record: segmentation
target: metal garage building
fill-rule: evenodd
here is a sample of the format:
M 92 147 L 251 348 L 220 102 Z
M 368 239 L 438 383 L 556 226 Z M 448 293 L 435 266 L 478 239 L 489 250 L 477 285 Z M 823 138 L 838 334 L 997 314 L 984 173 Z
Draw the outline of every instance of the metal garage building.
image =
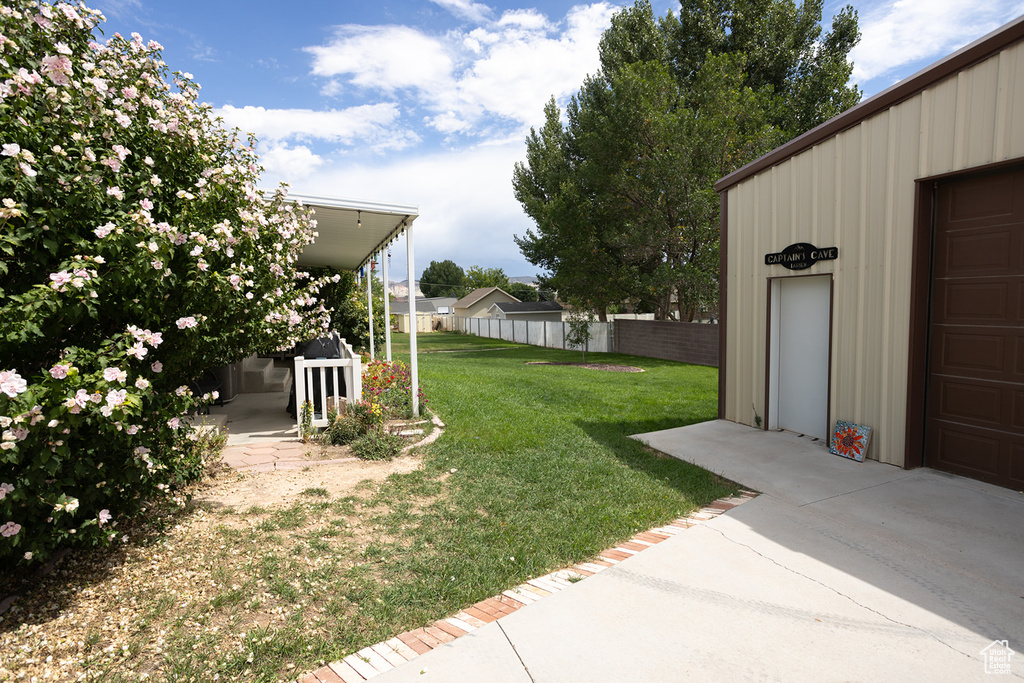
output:
M 721 180 L 721 311 L 719 416 L 732 421 L 826 438 L 837 418 L 873 427 L 869 457 L 908 468 L 924 465 L 1024 490 L 1024 17 L 1020 18 Z

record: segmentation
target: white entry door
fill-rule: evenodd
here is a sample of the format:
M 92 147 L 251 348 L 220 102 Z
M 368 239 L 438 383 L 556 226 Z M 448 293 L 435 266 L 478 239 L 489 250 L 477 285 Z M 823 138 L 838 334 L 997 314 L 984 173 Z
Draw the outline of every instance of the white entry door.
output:
M 824 439 L 828 433 L 829 348 L 831 321 L 831 276 L 811 276 L 773 279 L 771 293 L 771 355 L 769 373 L 769 428 L 784 429 Z

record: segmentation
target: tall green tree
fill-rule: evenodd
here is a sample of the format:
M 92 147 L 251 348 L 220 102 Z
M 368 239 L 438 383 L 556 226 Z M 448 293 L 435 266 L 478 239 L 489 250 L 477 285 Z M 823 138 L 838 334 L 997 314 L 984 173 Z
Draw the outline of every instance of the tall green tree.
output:
M 466 291 L 466 275 L 462 268 L 449 259 L 442 261 L 431 261 L 420 277 L 420 289 L 425 297 L 462 297 Z
M 846 85 L 852 67 L 845 58 L 857 39 L 856 14 L 849 7 L 836 17 L 831 34 L 821 37 L 821 1 L 807 0 L 798 9 L 791 0 L 700 0 L 683 2 L 679 18 L 670 13 L 658 20 L 645 0 L 616 14 L 600 43 L 601 72 L 587 79 L 567 105 L 564 124 L 554 99 L 545 108 L 545 125 L 529 133 L 525 163 L 516 164 L 512 183 L 517 197 L 537 226 L 516 240 L 527 259 L 550 272 L 544 278 L 563 295 L 582 300 L 601 313 L 610 304 L 627 302 L 653 309 L 659 318 L 691 319 L 699 310 L 713 310 L 717 305 L 718 199 L 713 187 L 715 180 L 858 101 L 859 91 Z
M 536 302 L 539 298 L 537 289 L 527 284 L 519 282 L 510 282 L 509 288 L 505 291 L 518 299 L 522 302 Z
M 475 290 L 473 289 L 488 287 L 499 287 L 506 290 L 509 286 L 509 280 L 507 276 L 501 268 L 484 268 L 480 266 L 472 265 L 466 271 L 466 293 Z

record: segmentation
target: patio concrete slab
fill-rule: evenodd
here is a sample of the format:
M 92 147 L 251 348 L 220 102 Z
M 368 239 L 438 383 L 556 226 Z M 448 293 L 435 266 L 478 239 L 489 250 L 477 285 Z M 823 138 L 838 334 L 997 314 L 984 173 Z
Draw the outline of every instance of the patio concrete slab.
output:
M 876 463 L 848 463 L 827 453 L 817 444 L 792 435 L 759 431 L 728 423 L 714 422 L 640 437 L 671 455 L 688 454 L 710 469 L 766 494 L 668 539 L 597 574 L 377 677 L 380 681 L 520 680 L 524 672 L 534 681 L 651 680 L 905 680 L 962 681 L 987 679 L 982 651 L 995 640 L 1007 640 L 1013 651 L 1024 652 L 1024 495 L 924 469 L 905 471 Z M 1024 680 L 1024 653 L 1012 658 L 1010 680 Z
M 228 436 L 228 445 L 270 443 L 288 441 L 300 442 L 296 422 L 287 414 L 288 394 L 284 392 L 267 392 L 265 393 L 241 393 L 224 406 L 212 406 L 209 413 L 216 418 L 226 419 L 226 428 Z

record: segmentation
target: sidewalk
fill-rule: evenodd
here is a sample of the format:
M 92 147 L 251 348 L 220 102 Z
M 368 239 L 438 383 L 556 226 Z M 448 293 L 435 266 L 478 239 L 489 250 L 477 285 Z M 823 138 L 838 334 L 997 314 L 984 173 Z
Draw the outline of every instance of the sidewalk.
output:
M 638 436 L 660 450 L 688 459 L 762 492 L 757 498 L 633 553 L 587 579 L 573 583 L 489 623 L 465 623 L 470 632 L 409 659 L 371 650 L 302 680 L 456 681 L 757 680 L 901 680 L 962 681 L 986 679 L 984 649 L 1002 639 L 1017 653 L 1024 648 L 1024 495 L 926 469 L 906 471 L 875 462 L 855 463 L 832 456 L 819 444 L 785 433 L 768 433 L 720 421 Z M 1011 659 L 1010 680 L 1024 680 L 1024 654 Z

